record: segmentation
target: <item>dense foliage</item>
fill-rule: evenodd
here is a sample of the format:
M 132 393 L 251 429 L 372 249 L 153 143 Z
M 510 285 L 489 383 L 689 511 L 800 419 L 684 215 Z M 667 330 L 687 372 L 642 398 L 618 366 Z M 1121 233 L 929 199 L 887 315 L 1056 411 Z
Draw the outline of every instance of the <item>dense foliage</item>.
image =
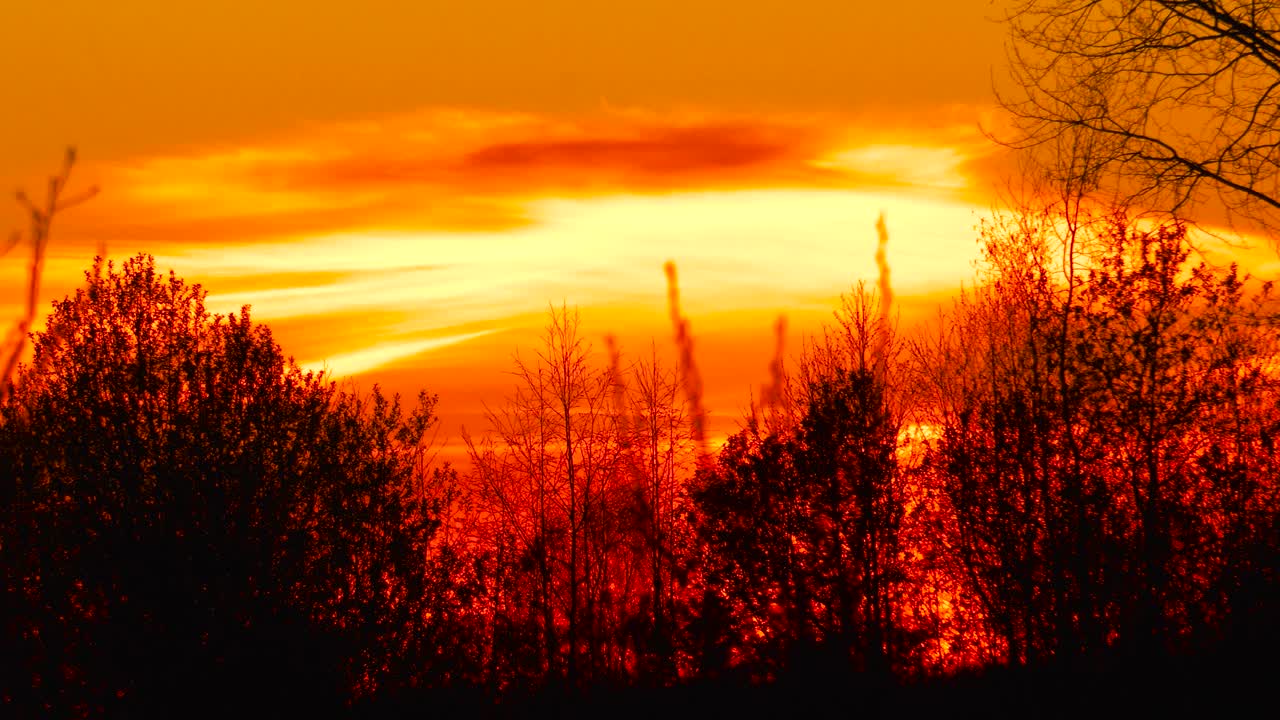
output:
M 202 289 L 156 273 L 152 260 L 139 256 L 118 269 L 98 262 L 77 294 L 57 304 L 10 399 L 0 410 L 0 485 L 5 511 L 0 518 L 0 559 L 3 563 L 3 693 L 8 704 L 73 714 L 139 710 L 151 704 L 204 709 L 250 697 L 293 707 L 301 696 L 324 705 L 340 702 L 347 693 L 425 671 L 410 660 L 435 651 L 431 629 L 457 591 L 451 578 L 436 577 L 445 554 L 431 548 L 451 476 L 425 468 L 422 440 L 433 422 L 434 398 L 425 396 L 411 413 L 377 392 L 362 398 L 297 367 L 283 356 L 266 328 L 251 322 L 247 312 L 214 318 L 204 310 Z

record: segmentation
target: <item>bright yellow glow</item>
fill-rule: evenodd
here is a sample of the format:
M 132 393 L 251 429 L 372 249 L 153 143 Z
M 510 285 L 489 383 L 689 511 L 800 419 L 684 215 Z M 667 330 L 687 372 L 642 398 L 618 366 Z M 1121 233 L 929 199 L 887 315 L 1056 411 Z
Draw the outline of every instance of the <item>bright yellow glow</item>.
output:
M 734 430 L 768 372 L 776 315 L 789 316 L 793 351 L 830 316 L 839 295 L 859 280 L 875 281 L 875 217 L 886 211 L 892 237 L 889 248 L 900 309 L 917 313 L 972 272 L 974 210 L 959 191 L 973 188 L 966 163 L 984 152 L 969 129 L 883 131 L 834 115 L 613 111 L 593 116 L 439 109 L 316 126 L 277 141 L 139 158 L 97 170 L 109 192 L 59 226 L 67 263 L 49 289 L 66 293 L 100 241 L 119 259 L 140 250 L 156 255 L 158 265 L 207 288 L 209 310 L 227 314 L 250 304 L 255 320 L 270 324 L 286 350 L 308 368 L 360 376 L 406 394 L 424 386 L 441 393 L 448 418 L 474 424 L 481 402 L 494 402 L 508 390 L 511 356 L 535 341 L 549 304 L 579 306 L 588 340 L 599 349 L 603 333 L 614 334 L 635 358 L 654 340 L 669 363 L 674 360 L 662 267 L 670 259 L 680 267 L 684 311 L 692 324 L 713 445 Z
M 216 290 L 219 276 L 232 275 L 252 289 L 209 295 L 208 304 L 214 312 L 231 312 L 248 303 L 261 321 L 348 314 L 346 321 L 383 309 L 394 309 L 404 318 L 375 332 L 349 334 L 354 346 L 331 366 L 341 373 L 361 373 L 411 354 L 434 347 L 429 340 L 403 340 L 404 335 L 430 335 L 468 324 L 489 329 L 539 317 L 549 302 L 608 308 L 616 323 L 628 307 L 652 309 L 658 319 L 649 329 L 665 335 L 663 262 L 671 258 L 680 263 L 683 295 L 697 332 L 712 333 L 744 323 L 732 317 L 751 317 L 766 332 L 771 314 L 829 310 L 854 281 L 875 279 L 873 218 L 883 208 L 891 219 L 894 239 L 889 254 L 903 301 L 941 286 L 955 286 L 971 273 L 972 240 L 949 229 L 971 224 L 972 210 L 961 204 L 846 191 L 759 191 L 539 200 L 529 204 L 533 225 L 506 231 L 457 234 L 402 231 L 343 232 L 254 245 L 178 249 L 157 259 L 160 264 L 203 279 Z M 299 275 L 323 278 L 292 286 L 288 279 Z M 312 354 L 306 347 L 289 349 L 304 357 Z
M 830 319 L 840 294 L 859 281 L 875 282 L 876 216 L 886 213 L 896 306 L 905 326 L 932 313 L 974 271 L 976 224 L 989 213 L 979 161 L 993 151 L 972 127 L 950 119 L 934 128 L 879 128 L 832 113 L 641 112 L 612 110 L 592 115 L 430 109 L 313 126 L 277 140 L 152 155 L 85 169 L 108 189 L 101 197 L 57 222 L 43 297 L 62 297 L 76 288 L 98 242 L 117 260 L 142 250 L 189 281 L 205 285 L 210 311 L 227 314 L 250 304 L 254 319 L 270 324 L 286 350 L 309 368 L 361 376 L 407 394 L 422 386 L 441 392 L 446 416 L 476 420 L 480 405 L 508 391 L 511 355 L 535 342 L 549 304 L 579 306 L 587 338 L 599 348 L 604 333 L 615 334 L 632 357 L 644 353 L 654 338 L 661 356 L 674 361 L 662 264 L 673 259 L 679 266 L 683 310 L 692 324 L 713 442 L 732 432 L 768 374 L 775 317 L 789 317 L 788 352 Z M 0 266 L 6 289 L 21 284 L 16 254 Z M 13 293 L 5 292 L 0 308 L 13 315 Z
M 367 349 L 344 353 L 323 359 L 300 363 L 302 370 L 320 371 L 324 370 L 340 376 L 361 374 L 375 368 L 422 353 L 468 341 L 488 334 L 493 331 L 483 331 L 438 338 L 400 342 L 380 342 Z
M 823 163 L 828 167 L 867 174 L 872 177 L 878 177 L 894 184 L 945 189 L 962 189 L 970 183 L 962 168 L 967 159 L 960 149 L 953 147 L 925 147 L 903 144 L 872 144 L 836 153 Z

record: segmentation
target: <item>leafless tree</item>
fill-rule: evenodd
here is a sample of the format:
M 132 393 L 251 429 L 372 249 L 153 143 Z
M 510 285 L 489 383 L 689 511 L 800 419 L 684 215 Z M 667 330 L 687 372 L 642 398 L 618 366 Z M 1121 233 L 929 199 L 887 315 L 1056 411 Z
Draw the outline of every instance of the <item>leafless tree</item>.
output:
M 469 443 L 481 513 L 489 525 L 488 545 L 517 567 L 516 575 L 532 576 L 533 589 L 524 591 L 534 607 L 508 606 L 513 613 L 539 613 L 541 672 L 557 677 L 561 671 L 571 685 L 617 668 L 618 652 L 609 620 L 619 614 L 618 604 L 625 593 L 616 593 L 618 503 L 627 481 L 618 418 L 611 410 L 614 375 L 590 364 L 591 348 L 582 336 L 576 311 L 553 308 L 542 344 L 534 360 L 516 359 L 517 390 L 500 410 L 489 413 L 491 439 Z M 516 622 L 531 622 L 531 615 Z
M 1243 220 L 1254 227 L 1275 228 L 1280 207 L 1280 3 L 1266 0 L 1015 0 L 1008 12 L 1011 86 L 999 89 L 999 100 L 1014 118 L 1012 134 L 996 138 L 1018 148 L 1043 150 L 1051 165 L 1063 157 L 1089 160 L 1057 168 L 1090 189 L 1107 190 L 1150 210 L 1180 214 L 1215 201 L 1231 225 Z
M 676 595 L 681 556 L 680 541 L 688 539 L 683 516 L 683 480 L 694 450 L 690 424 L 677 373 L 661 364 L 655 347 L 651 346 L 650 357 L 635 364 L 630 375 L 632 381 L 624 394 L 630 419 L 626 441 L 631 460 L 640 517 L 633 527 L 637 532 L 648 575 L 646 611 L 642 620 L 647 625 L 649 638 L 641 655 L 642 670 L 665 680 L 673 678 L 676 671 L 672 646 L 677 599 Z
M 52 221 L 58 213 L 92 198 L 99 191 L 95 186 L 75 195 L 64 197 L 71 170 L 76 158 L 75 149 L 68 148 L 61 173 L 49 179 L 45 202 L 41 207 L 33 203 L 23 191 L 18 191 L 15 198 L 30 217 L 29 241 L 31 252 L 28 268 L 23 314 L 0 343 L 0 402 L 8 397 L 12 380 L 35 319 L 44 262 Z M 22 243 L 22 235 L 16 230 L 0 248 L 1 257 Z

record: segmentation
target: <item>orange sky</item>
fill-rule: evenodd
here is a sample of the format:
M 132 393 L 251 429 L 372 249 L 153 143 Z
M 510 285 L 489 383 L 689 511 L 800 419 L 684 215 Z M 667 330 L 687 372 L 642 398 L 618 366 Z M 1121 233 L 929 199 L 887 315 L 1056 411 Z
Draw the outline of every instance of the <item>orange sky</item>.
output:
M 895 292 L 904 318 L 920 317 L 972 274 L 976 226 L 1000 181 L 1000 156 L 977 128 L 995 116 L 989 84 L 1002 59 L 1002 27 L 988 20 L 989 3 L 801 0 L 785 3 L 546 0 L 542 2 L 220 2 L 199 10 L 156 0 L 99 3 L 50 0 L 7 8 L 0 32 L 7 112 L 0 115 L 0 182 L 37 189 L 68 142 L 81 148 L 76 184 L 100 183 L 104 193 L 57 225 L 44 295 L 57 298 L 73 287 L 100 242 L 117 258 L 143 250 L 209 290 L 212 309 L 226 312 L 247 303 L 298 361 L 408 392 L 421 385 L 441 394 L 448 432 L 479 425 L 480 401 L 496 402 L 507 385 L 511 353 L 537 335 L 549 303 L 578 305 L 592 341 L 612 332 L 638 353 L 655 337 L 672 360 L 662 262 L 679 264 L 685 312 L 692 322 L 715 429 L 728 430 L 767 376 L 776 315 L 789 315 L 792 347 L 829 315 L 839 294 L 859 279 L 874 280 L 875 216 L 887 212 Z M 0 313 L 16 316 L 19 265 L 9 256 L 0 263 Z M 18 208 L 0 205 L 0 223 L 20 227 Z

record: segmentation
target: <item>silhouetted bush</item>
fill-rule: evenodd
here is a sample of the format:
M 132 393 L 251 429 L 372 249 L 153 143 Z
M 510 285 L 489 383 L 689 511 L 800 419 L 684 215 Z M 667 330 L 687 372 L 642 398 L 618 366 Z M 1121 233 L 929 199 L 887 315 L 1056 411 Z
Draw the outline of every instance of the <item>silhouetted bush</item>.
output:
M 206 312 L 201 288 L 157 273 L 150 257 L 137 256 L 118 269 L 98 261 L 75 296 L 56 303 L 46 331 L 35 337 L 35 362 L 20 372 L 12 398 L 0 410 L 0 560 L 4 568 L 1 693 L 8 706 L 35 714 L 90 715 L 148 711 L 173 717 L 236 710 L 335 708 L 353 693 L 426 674 L 439 637 L 431 631 L 462 598 L 448 577 L 442 584 L 430 545 L 453 476 L 426 468 L 423 439 L 433 421 L 434 398 L 425 396 L 409 414 L 378 392 L 360 398 L 285 358 L 265 327 L 251 323 L 247 310 L 223 317 Z

